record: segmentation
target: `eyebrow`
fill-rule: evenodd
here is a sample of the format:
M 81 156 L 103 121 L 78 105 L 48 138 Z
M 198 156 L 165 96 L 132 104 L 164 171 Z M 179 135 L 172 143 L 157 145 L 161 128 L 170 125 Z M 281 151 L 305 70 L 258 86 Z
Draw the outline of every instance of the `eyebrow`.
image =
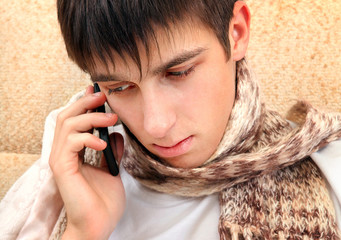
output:
M 198 48 L 191 50 L 186 51 L 181 53 L 162 65 L 155 68 L 152 72 L 155 75 L 157 75 L 168 70 L 168 69 L 181 64 L 199 55 L 203 52 L 207 50 L 207 48 L 199 47 Z M 107 75 L 102 74 L 98 75 L 92 75 L 90 79 L 94 82 L 99 82 L 118 81 L 127 81 L 123 79 L 122 78 L 122 77 L 115 75 Z
M 200 47 L 195 49 L 187 51 L 186 51 L 175 57 L 169 61 L 165 63 L 153 70 L 153 74 L 155 75 L 159 74 L 168 70 L 168 69 L 181 64 L 199 55 L 206 50 L 208 49 Z
M 92 82 L 107 82 L 116 81 L 120 82 L 121 81 L 126 81 L 122 79 L 120 79 L 120 77 L 112 75 L 107 75 L 101 74 L 99 75 L 91 75 L 91 78 Z

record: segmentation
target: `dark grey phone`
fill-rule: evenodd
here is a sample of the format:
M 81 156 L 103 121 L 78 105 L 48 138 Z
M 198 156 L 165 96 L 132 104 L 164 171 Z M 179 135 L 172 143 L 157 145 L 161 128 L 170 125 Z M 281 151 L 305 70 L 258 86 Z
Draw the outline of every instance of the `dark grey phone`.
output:
M 111 147 L 109 135 L 107 127 L 99 127 L 101 128 L 97 128 L 99 132 L 99 136 L 102 140 L 106 141 L 107 145 L 105 149 L 103 151 L 109 170 L 109 171 L 113 176 L 117 176 L 119 172 L 119 169 L 116 161 Z M 96 110 L 96 112 L 105 112 L 105 106 L 103 105 L 101 106 L 99 106 Z M 94 86 L 94 92 L 100 92 L 100 89 L 97 83 L 95 83 Z

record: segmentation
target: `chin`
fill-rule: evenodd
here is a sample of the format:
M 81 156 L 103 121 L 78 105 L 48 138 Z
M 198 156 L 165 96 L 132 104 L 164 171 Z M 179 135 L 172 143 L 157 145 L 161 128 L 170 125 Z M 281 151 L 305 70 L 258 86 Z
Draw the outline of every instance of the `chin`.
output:
M 181 156 L 183 157 L 179 157 L 167 159 L 163 159 L 166 163 L 175 168 L 186 168 L 184 169 L 196 168 L 202 165 L 206 160 L 198 161 L 194 161 L 192 160 L 196 158 L 193 156 Z

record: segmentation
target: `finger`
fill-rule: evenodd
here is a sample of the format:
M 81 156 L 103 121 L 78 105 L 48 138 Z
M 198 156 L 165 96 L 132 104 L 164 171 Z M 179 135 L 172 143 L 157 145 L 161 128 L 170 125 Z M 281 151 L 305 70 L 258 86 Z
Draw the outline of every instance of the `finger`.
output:
M 94 93 L 94 89 L 92 85 L 89 85 L 86 89 L 85 95 L 90 95 L 90 94 Z
M 66 133 L 66 134 L 74 132 L 86 132 L 94 128 L 101 127 L 105 127 L 112 126 L 116 123 L 118 118 L 116 114 L 110 113 L 101 113 L 93 112 L 95 113 L 91 113 L 79 115 L 68 119 L 64 121 L 61 127 L 62 131 Z
M 67 108 L 60 112 L 57 118 L 57 124 L 62 122 L 71 117 L 86 113 L 89 109 L 90 110 L 94 109 L 104 104 L 106 100 L 106 99 L 105 95 L 101 92 L 97 92 L 99 93 L 94 93 L 87 95 L 84 96 L 72 104 Z
M 109 173 L 110 172 L 108 166 L 107 162 L 105 158 L 104 154 L 102 154 L 100 164 L 99 163 L 99 168 L 100 168 L 105 171 Z
M 100 151 L 106 148 L 107 143 L 103 140 L 89 133 L 76 133 L 78 134 L 73 134 L 69 135 L 64 145 L 65 153 L 69 152 L 78 154 L 81 151 L 86 147 L 93 149 L 97 151 Z
M 117 160 L 118 165 L 119 165 L 124 152 L 124 141 L 123 136 L 119 133 L 116 132 L 110 135 L 111 142 L 110 140 L 110 143 L 112 148 L 114 152 L 115 159 Z
M 78 165 L 81 160 L 79 157 L 79 152 L 83 150 L 86 147 L 99 151 L 105 149 L 107 145 L 106 142 L 90 133 L 76 133 L 68 135 L 65 139 L 61 139 L 61 141 L 54 145 L 51 153 L 49 161 L 52 171 L 58 175 L 61 173 L 65 174 L 68 173 L 74 173 L 78 171 Z
M 89 95 L 94 93 L 94 87 L 91 85 L 89 85 L 86 90 L 85 95 Z M 87 113 L 95 111 L 92 109 L 90 110 L 88 110 Z
M 122 158 L 124 150 L 124 142 L 123 138 L 121 134 L 115 132 L 110 135 L 110 144 L 113 151 L 114 156 L 118 166 L 120 165 L 120 162 Z M 102 157 L 100 165 L 101 168 L 104 169 L 108 171 L 108 168 L 106 160 L 104 154 L 102 154 Z

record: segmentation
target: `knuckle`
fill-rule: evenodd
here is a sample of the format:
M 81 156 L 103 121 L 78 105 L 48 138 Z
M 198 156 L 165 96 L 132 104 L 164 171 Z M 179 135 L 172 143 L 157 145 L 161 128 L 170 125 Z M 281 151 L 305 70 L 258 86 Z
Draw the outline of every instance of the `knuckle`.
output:
M 85 138 L 83 138 L 87 141 L 92 141 L 90 142 L 96 141 L 97 137 L 91 133 L 87 132 L 88 133 L 83 133 L 85 134 Z
M 63 111 L 58 114 L 57 117 L 56 121 L 58 125 L 59 124 L 60 125 L 61 124 L 65 121 L 66 117 L 66 113 L 64 109 Z
M 65 142 L 65 146 L 68 146 L 69 151 L 74 152 L 72 153 L 78 152 L 83 149 L 84 145 L 85 146 L 83 138 L 74 134 L 70 134 L 66 137 Z
M 75 142 L 75 137 L 71 134 L 67 135 L 67 136 L 65 140 L 65 145 L 69 146 L 73 146 Z
M 54 156 L 53 158 L 52 153 L 49 158 L 49 162 L 48 162 L 51 170 L 53 173 L 55 169 L 55 165 L 56 165 L 54 160 Z
M 72 119 L 68 118 L 64 120 L 62 124 L 62 128 L 67 131 L 72 129 L 74 126 Z
M 53 161 L 51 157 L 50 157 L 48 162 L 51 169 L 53 169 Z

